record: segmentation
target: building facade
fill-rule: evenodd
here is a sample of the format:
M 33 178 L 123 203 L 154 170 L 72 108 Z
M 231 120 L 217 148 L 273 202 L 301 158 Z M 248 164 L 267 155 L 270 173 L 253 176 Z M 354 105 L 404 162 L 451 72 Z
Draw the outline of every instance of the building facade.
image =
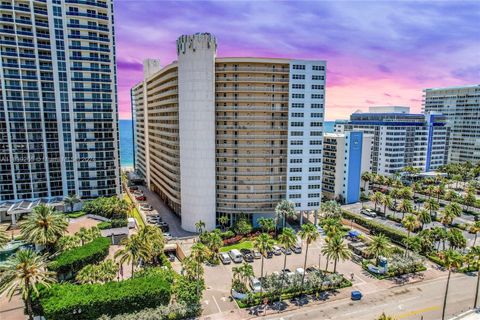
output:
M 424 93 L 423 109 L 425 113 L 432 112 L 438 112 L 444 114 L 447 120 L 447 126 L 449 130 L 449 137 L 447 153 L 448 162 L 457 163 L 468 161 L 477 164 L 480 160 L 480 84 L 468 86 L 443 88 L 424 89 Z
M 323 169 L 322 190 L 323 196 L 331 200 L 336 200 L 345 204 L 355 203 L 360 200 L 361 188 L 361 176 L 363 172 L 371 171 L 371 155 L 373 135 L 365 134 L 360 131 L 348 131 L 344 133 L 324 133 L 323 156 Z
M 65 0 L 39 1 L 3 0 L 1 4 L 0 31 L 0 127 L 3 133 L 0 145 L 1 158 L 0 175 L 0 202 L 13 201 L 24 199 L 49 199 L 75 194 L 84 199 L 100 196 L 112 196 L 120 193 L 120 184 L 116 87 L 115 48 L 112 2 L 108 0 L 98 1 L 83 1 Z
M 426 172 L 433 170 L 444 164 L 446 160 L 445 155 L 447 148 L 448 131 L 445 125 L 446 120 L 444 115 L 431 113 L 427 114 L 393 113 L 371 112 L 367 113 L 355 113 L 350 116 L 350 120 L 340 122 L 335 128 L 335 133 L 358 131 L 373 135 L 371 158 L 371 166 L 373 172 L 385 175 L 391 175 L 400 171 L 407 166 L 412 166 Z M 374 108 L 369 111 L 376 111 Z
M 181 216 L 183 229 L 195 232 L 195 222 L 203 220 L 209 230 L 217 226 L 217 217 L 227 215 L 232 223 L 241 216 L 247 216 L 255 222 L 258 217 L 272 215 L 278 202 L 285 198 L 293 202 L 298 211 L 316 210 L 319 206 L 321 194 L 322 150 L 326 61 L 313 61 L 261 58 L 216 58 L 217 42 L 210 33 L 181 36 L 177 41 L 178 60 L 145 77 L 143 81 L 132 88 L 132 102 L 136 117 L 136 171 L 145 177 L 149 188 L 157 192 L 174 211 Z

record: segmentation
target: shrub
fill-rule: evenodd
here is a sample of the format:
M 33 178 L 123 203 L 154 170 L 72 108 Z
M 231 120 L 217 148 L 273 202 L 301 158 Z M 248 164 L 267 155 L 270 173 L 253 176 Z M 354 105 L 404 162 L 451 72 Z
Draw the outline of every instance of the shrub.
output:
M 80 269 L 89 264 L 94 264 L 98 263 L 106 258 L 108 254 L 111 241 L 109 238 L 100 237 L 82 246 L 65 251 L 58 256 L 49 264 L 48 268 L 53 271 L 57 272 L 59 278 L 72 278 Z
M 83 211 L 73 211 L 75 212 L 70 212 L 65 214 L 70 218 L 77 218 L 85 215 L 86 213 Z
M 125 227 L 128 225 L 128 221 L 125 219 L 114 219 L 110 221 L 105 221 L 98 224 L 97 227 L 101 230 L 109 229 L 114 228 L 118 228 Z
M 170 299 L 172 276 L 171 271 L 163 270 L 159 272 L 153 272 L 142 277 L 135 277 L 124 281 L 116 282 L 110 282 L 103 284 L 90 284 L 76 285 L 68 283 L 53 285 L 50 289 L 42 288 L 39 296 L 35 300 L 37 307 L 37 311 L 47 319 L 52 320 L 64 320 L 77 319 L 75 320 L 97 319 L 105 314 L 111 316 L 119 314 L 137 311 L 146 308 L 152 308 L 161 305 L 167 305 Z
M 97 215 L 111 219 L 121 218 L 125 219 L 129 212 L 130 208 L 130 204 L 126 201 L 115 196 L 107 198 L 105 197 L 100 197 L 89 201 L 85 203 L 83 207 L 83 211 L 88 214 L 92 214 Z
M 341 211 L 344 218 L 352 220 L 356 223 L 370 230 L 372 234 L 376 235 L 382 233 L 393 241 L 400 245 L 404 246 L 404 241 L 407 237 L 406 233 L 387 226 L 377 222 L 373 220 L 369 220 L 363 217 L 354 214 L 347 211 Z
M 238 235 L 232 238 L 226 239 L 223 241 L 225 246 L 235 244 L 239 242 L 240 242 L 240 240 L 244 238 L 242 237 L 244 236 Z
M 220 234 L 220 236 L 223 238 L 221 239 L 226 239 L 231 238 L 235 236 L 235 233 L 233 231 L 229 230 L 227 231 L 226 231 Z

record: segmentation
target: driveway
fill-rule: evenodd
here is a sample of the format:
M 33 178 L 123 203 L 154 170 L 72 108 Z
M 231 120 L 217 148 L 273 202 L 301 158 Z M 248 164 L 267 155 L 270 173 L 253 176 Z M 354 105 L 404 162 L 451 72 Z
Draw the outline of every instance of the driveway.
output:
M 181 221 L 180 217 L 175 214 L 161 199 L 158 194 L 149 190 L 149 189 L 144 186 L 139 186 L 139 189 L 143 191 L 144 195 L 148 198 L 146 202 L 152 206 L 161 216 L 163 221 L 169 224 L 169 233 L 175 238 L 182 237 L 191 237 L 197 234 L 186 231 L 181 228 Z M 145 219 L 146 214 L 143 210 L 139 210 Z

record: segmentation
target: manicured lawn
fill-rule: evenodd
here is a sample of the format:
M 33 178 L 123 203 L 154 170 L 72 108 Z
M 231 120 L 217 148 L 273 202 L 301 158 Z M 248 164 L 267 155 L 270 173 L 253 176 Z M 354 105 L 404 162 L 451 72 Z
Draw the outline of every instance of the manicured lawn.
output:
M 145 223 L 140 213 L 136 207 L 134 207 L 131 211 L 129 215 L 131 217 L 135 218 L 136 221 L 138 226 L 140 227 L 144 227 L 145 225 Z M 124 198 L 127 202 L 132 203 L 132 201 L 128 195 L 126 194 L 124 194 Z
M 253 247 L 253 242 L 248 240 L 236 244 L 223 247 L 220 250 L 220 252 L 227 252 L 233 249 L 238 249 L 236 250 L 245 249 L 252 249 Z

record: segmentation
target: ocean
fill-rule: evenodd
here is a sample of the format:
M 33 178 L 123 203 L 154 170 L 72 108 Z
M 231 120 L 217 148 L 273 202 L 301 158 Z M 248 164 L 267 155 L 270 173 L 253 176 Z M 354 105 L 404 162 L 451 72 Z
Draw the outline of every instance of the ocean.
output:
M 133 145 L 132 124 L 132 120 L 119 120 L 120 142 L 120 153 L 121 167 L 133 167 Z
M 133 167 L 133 145 L 132 124 L 132 120 L 119 120 L 120 140 L 120 147 L 121 167 Z M 324 121 L 324 132 L 328 133 L 332 133 L 334 130 L 334 121 Z

